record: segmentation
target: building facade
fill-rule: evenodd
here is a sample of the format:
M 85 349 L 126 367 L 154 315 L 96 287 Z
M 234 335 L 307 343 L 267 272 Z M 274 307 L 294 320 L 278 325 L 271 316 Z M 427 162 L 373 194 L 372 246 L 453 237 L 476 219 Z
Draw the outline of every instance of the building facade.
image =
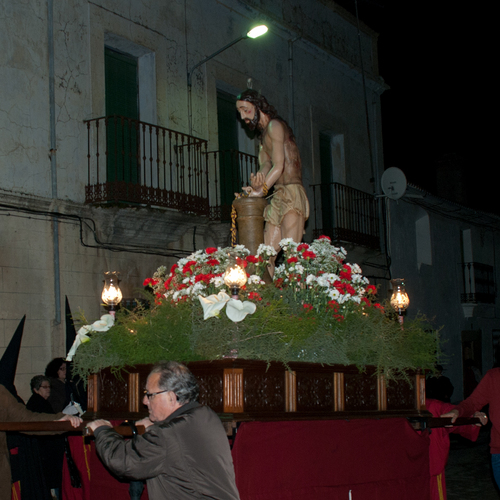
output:
M 0 107 L 0 266 L 2 310 L 0 314 L 0 354 L 5 349 L 22 315 L 28 315 L 15 382 L 21 395 L 27 398 L 30 377 L 41 372 L 52 357 L 65 355 L 64 300 L 67 296 L 74 315 L 80 309 L 91 323 L 104 312 L 99 303 L 104 271 L 120 271 L 124 297 L 137 297 L 143 281 L 161 264 L 170 266 L 181 256 L 208 245 L 229 245 L 228 211 L 234 191 L 242 187 L 255 165 L 258 143 L 244 130 L 234 111 L 235 97 L 249 85 L 262 92 L 294 129 L 304 166 L 304 183 L 313 208 L 305 239 L 341 229 L 350 231 L 347 242 L 368 234 L 373 248 L 379 248 L 379 218 L 373 211 L 373 193 L 383 167 L 380 120 L 380 94 L 387 88 L 378 74 L 377 35 L 362 23 L 359 34 L 356 20 L 332 1 L 266 0 L 148 0 L 141 2 L 116 0 L 11 2 L 1 0 Z M 242 39 L 202 65 L 198 63 L 241 36 L 254 24 L 266 23 L 270 31 L 259 39 Z M 359 200 L 358 192 L 369 196 L 365 205 L 346 210 L 346 223 L 332 220 L 337 206 L 348 207 L 348 200 Z M 360 211 L 368 217 L 362 227 L 353 227 Z

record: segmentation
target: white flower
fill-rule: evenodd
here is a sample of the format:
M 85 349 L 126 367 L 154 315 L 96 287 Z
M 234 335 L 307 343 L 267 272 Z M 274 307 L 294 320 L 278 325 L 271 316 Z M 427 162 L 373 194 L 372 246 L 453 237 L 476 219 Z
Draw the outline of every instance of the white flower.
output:
M 234 299 L 230 299 L 228 303 L 227 302 L 226 313 L 230 320 L 236 323 L 241 321 L 249 314 L 253 314 L 256 309 L 256 305 L 252 302 L 248 301 L 242 302 L 239 300 Z
M 109 314 L 104 314 L 106 315 L 101 316 L 100 320 L 95 321 L 90 327 L 92 329 L 89 331 L 95 331 L 104 332 L 109 330 L 114 323 L 114 318 L 113 316 Z
M 264 283 L 258 275 L 252 275 L 248 278 L 247 283 L 250 284 L 264 284 Z
M 291 238 L 283 238 L 279 243 L 280 247 L 284 249 L 287 249 L 288 246 L 290 246 L 294 248 L 295 248 L 299 245 Z
M 200 294 L 198 297 L 203 308 L 204 314 L 204 320 L 214 316 L 218 316 L 220 311 L 228 301 L 230 299 L 228 295 L 223 291 L 216 295 L 211 295 L 208 297 L 202 297 Z
M 95 321 L 92 325 L 85 325 L 81 327 L 78 331 L 73 344 L 67 356 L 66 361 L 71 361 L 77 350 L 80 345 L 90 340 L 87 334 L 93 331 L 104 332 L 109 330 L 113 326 L 114 322 L 114 318 L 111 314 L 106 314 L 101 316 L 100 320 Z
M 218 276 L 211 279 L 210 282 L 212 284 L 216 287 L 219 288 L 224 285 L 224 281 L 222 277 L 220 276 Z
M 315 282 L 318 282 L 320 285 L 320 279 L 322 279 L 322 277 L 318 277 L 318 279 L 316 276 L 309 274 L 306 279 L 306 283 L 309 285 Z M 324 284 L 323 286 L 325 286 Z
M 300 274 L 303 274 L 304 272 L 304 268 L 300 263 L 296 263 L 295 267 L 295 271 Z
M 260 244 L 257 250 L 256 257 L 258 257 L 261 255 L 270 256 L 274 256 L 277 254 L 276 253 L 275 249 L 271 246 L 263 244 Z

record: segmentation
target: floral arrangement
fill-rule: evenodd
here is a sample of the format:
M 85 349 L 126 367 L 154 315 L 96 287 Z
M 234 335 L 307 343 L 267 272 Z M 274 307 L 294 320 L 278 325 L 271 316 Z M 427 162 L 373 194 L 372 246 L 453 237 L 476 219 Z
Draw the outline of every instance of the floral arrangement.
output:
M 383 313 L 383 307 L 375 301 L 376 287 L 370 285 L 368 279 L 362 276 L 360 267 L 356 264 L 343 263 L 347 253 L 343 248 L 333 246 L 329 237 L 321 236 L 310 245 L 305 243 L 297 244 L 290 237 L 279 242 L 284 254 L 284 262 L 275 269 L 273 286 L 282 291 L 288 292 L 296 303 L 309 312 L 332 312 L 332 316 L 338 321 L 342 321 L 346 314 L 373 306 Z M 262 244 L 258 248 L 256 255 L 251 255 L 248 249 L 241 245 L 225 249 L 211 247 L 194 253 L 173 265 L 168 274 L 165 266 L 161 266 L 152 277 L 145 280 L 143 285 L 152 287 L 158 304 L 165 300 L 173 304 L 185 301 L 192 301 L 199 298 L 204 310 L 208 310 L 209 304 L 213 305 L 211 317 L 216 315 L 230 299 L 225 293 L 224 275 L 230 259 L 236 259 L 237 263 L 247 271 L 247 283 L 242 289 L 241 294 L 251 301 L 258 303 L 262 301 L 262 291 L 266 284 L 263 278 L 269 259 L 277 254 L 274 248 Z
M 206 248 L 181 259 L 169 269 L 163 265 L 143 284 L 152 291 L 150 307 L 131 311 L 118 311 L 115 324 L 105 333 L 89 332 L 92 340 L 82 343 L 74 358 L 75 372 L 84 377 L 108 366 L 118 369 L 124 366 L 170 359 L 182 361 L 211 360 L 236 355 L 240 358 L 282 362 L 303 361 L 331 364 L 356 364 L 360 369 L 372 364 L 389 379 L 405 376 L 405 370 L 419 368 L 433 368 L 439 348 L 438 334 L 429 327 L 423 318 L 405 322 L 404 330 L 394 321 L 386 317 L 383 306 L 376 300 L 376 288 L 362 275 L 359 265 L 346 263 L 346 250 L 332 245 L 328 237 L 323 236 L 308 244 L 285 239 L 280 242 L 283 259 L 275 270 L 273 283 L 265 284 L 264 277 L 269 260 L 276 256 L 275 249 L 261 244 L 254 256 L 241 244 L 232 248 Z M 247 282 L 239 291 L 237 298 L 228 296 L 224 278 L 225 271 L 233 260 L 246 271 Z

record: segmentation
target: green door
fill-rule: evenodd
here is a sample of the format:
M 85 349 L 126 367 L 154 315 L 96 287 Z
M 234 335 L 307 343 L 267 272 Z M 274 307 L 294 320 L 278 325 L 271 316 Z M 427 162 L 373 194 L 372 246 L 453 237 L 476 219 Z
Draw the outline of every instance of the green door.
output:
M 138 89 L 137 58 L 121 53 L 105 47 L 105 90 L 106 114 L 109 118 L 107 126 L 107 182 L 125 181 L 126 183 L 137 184 L 139 180 L 139 138 L 138 121 L 139 117 L 138 102 Z
M 332 236 L 334 224 L 333 223 L 333 200 L 333 188 L 332 184 L 333 180 L 333 168 L 332 159 L 331 138 L 328 134 L 320 133 L 320 159 L 321 181 L 321 195 L 322 217 L 322 228 L 325 235 Z
M 222 91 L 217 90 L 218 141 L 219 151 L 218 157 L 219 165 L 219 185 L 222 214 L 223 219 L 227 221 L 230 214 L 230 208 L 234 199 L 234 193 L 241 191 L 241 175 L 240 170 L 236 107 L 236 97 Z

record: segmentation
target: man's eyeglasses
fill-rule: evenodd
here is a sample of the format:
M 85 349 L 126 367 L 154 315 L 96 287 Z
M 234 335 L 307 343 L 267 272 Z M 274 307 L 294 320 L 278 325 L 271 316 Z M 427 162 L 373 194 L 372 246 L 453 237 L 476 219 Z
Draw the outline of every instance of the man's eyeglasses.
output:
M 169 390 L 165 390 L 156 392 L 152 392 L 152 393 L 147 392 L 147 390 L 144 390 L 144 396 L 148 398 L 148 400 L 150 400 L 154 398 L 155 396 L 163 393 L 170 392 Z

